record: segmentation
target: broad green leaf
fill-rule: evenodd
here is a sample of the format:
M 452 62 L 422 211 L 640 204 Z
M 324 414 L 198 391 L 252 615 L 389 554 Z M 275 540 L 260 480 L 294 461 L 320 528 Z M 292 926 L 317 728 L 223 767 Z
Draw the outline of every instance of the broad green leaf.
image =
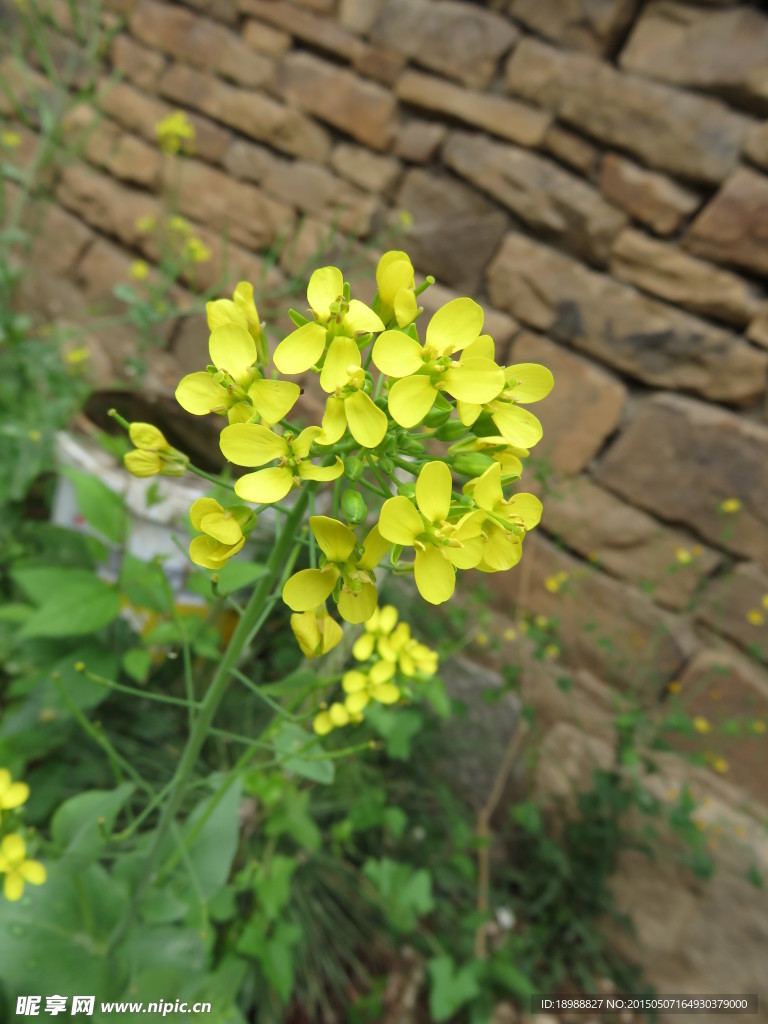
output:
M 254 882 L 254 887 L 264 911 L 268 919 L 274 920 L 287 904 L 290 898 L 291 878 L 298 865 L 297 858 L 276 854 L 267 863 L 259 866 Z
M 115 588 L 94 576 L 54 592 L 45 599 L 37 611 L 26 623 L 20 632 L 21 638 L 58 637 L 79 636 L 97 631 L 112 622 L 120 613 L 120 598 Z
M 441 1022 L 450 1019 L 465 1004 L 479 994 L 475 963 L 468 964 L 457 971 L 452 958 L 448 955 L 432 958 L 427 965 L 431 981 L 430 998 L 430 1011 L 433 1022 Z
M 128 518 L 125 508 L 123 497 L 112 490 L 98 478 L 70 467 L 61 470 L 72 482 L 75 488 L 78 507 L 84 519 L 97 531 L 115 544 L 123 543 L 127 534 Z
M 314 736 L 299 726 L 290 722 L 282 721 L 272 738 L 273 747 L 280 760 L 281 768 L 300 776 L 322 784 L 331 784 L 335 776 L 335 765 L 333 759 L 322 757 L 322 750 Z
M 124 595 L 133 605 L 161 613 L 170 611 L 169 588 L 161 566 L 155 562 L 145 562 L 126 552 L 123 561 L 120 574 L 120 588 Z
M 241 790 L 240 781 L 236 780 L 228 789 L 221 800 L 214 806 L 215 796 L 204 801 L 192 813 L 181 831 L 183 839 L 194 836 L 188 850 L 188 859 L 195 873 L 199 891 L 205 899 L 210 898 L 226 882 L 237 848 L 239 829 L 238 815 Z M 205 822 L 198 833 L 198 823 L 205 818 Z M 182 861 L 180 871 L 184 870 Z
M 151 653 L 145 648 L 137 647 L 126 651 L 122 659 L 122 668 L 133 680 L 139 683 L 145 682 L 148 676 L 151 667 L 152 657 Z
M 79 861 L 87 863 L 98 856 L 112 830 L 117 816 L 135 790 L 133 783 L 124 783 L 112 791 L 96 790 L 80 794 L 67 800 L 54 814 L 51 825 L 52 840 L 64 851 L 67 857 L 76 857 Z
M 39 605 L 44 603 L 54 594 L 59 591 L 65 591 L 70 587 L 75 587 L 82 584 L 88 584 L 95 578 L 93 572 L 87 569 L 42 566 L 21 564 L 14 567 L 11 573 L 12 577 L 16 583 L 35 604 Z
M 217 570 L 219 590 L 223 592 L 233 592 L 249 585 L 266 575 L 267 569 L 266 565 L 229 560 L 221 569 Z
M 410 865 L 396 862 L 385 857 L 377 861 L 370 858 L 363 867 L 363 873 L 375 886 L 379 893 L 383 907 L 393 926 L 400 931 L 407 932 L 412 931 L 420 917 L 430 912 L 434 906 L 431 874 L 425 869 L 413 870 Z

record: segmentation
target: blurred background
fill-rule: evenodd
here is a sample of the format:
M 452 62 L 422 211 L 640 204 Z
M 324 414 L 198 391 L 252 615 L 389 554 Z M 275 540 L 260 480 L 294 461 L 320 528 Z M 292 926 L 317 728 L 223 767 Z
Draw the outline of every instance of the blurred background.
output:
M 499 360 L 544 363 L 555 375 L 555 389 L 537 408 L 545 436 L 529 457 L 520 487 L 540 494 L 546 511 L 520 567 L 476 582 L 457 627 L 463 648 L 445 680 L 466 711 L 456 735 L 463 798 L 481 822 L 512 820 L 516 836 L 493 855 L 523 873 L 533 857 L 543 884 L 509 918 L 501 914 L 493 941 L 543 928 L 546 959 L 571 949 L 562 976 L 593 992 L 601 969 L 580 971 L 591 947 L 640 968 L 639 992 L 765 994 L 768 909 L 761 876 L 766 864 L 768 669 L 768 16 L 759 2 L 649 0 L 110 0 L 100 3 L 0 1 L 0 143 L 4 340 L 25 340 L 3 372 L 3 500 L 33 516 L 47 514 L 55 438 L 64 427 L 86 441 L 108 425 L 107 409 L 155 423 L 204 467 L 218 468 L 217 431 L 180 414 L 172 398 L 178 379 L 208 362 L 203 303 L 247 278 L 274 344 L 289 331 L 288 305 L 304 310 L 306 279 L 315 266 L 338 264 L 364 301 L 373 298 L 372 270 L 385 248 L 405 249 L 420 276 L 434 275 L 419 325 L 454 295 L 481 301 Z M 409 1021 L 407 985 L 420 985 L 418 944 L 408 950 L 380 1011 L 326 1019 Z M 524 998 L 498 999 L 493 1024 L 530 1019 Z M 322 407 L 310 380 L 303 401 L 310 421 Z M 632 919 L 633 933 L 613 921 L 608 904 Z M 542 856 L 543 833 L 561 855 Z M 499 778 L 505 795 L 487 803 Z

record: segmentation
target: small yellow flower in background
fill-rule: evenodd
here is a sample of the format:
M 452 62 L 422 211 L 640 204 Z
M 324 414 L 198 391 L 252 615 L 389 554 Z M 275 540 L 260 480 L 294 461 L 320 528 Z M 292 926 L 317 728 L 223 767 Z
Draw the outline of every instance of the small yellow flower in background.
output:
M 752 722 L 752 728 L 754 732 L 758 734 L 762 734 L 766 732 L 767 726 L 765 721 L 759 719 Z
M 32 441 L 36 443 L 41 441 L 43 435 L 38 429 L 33 429 L 28 432 L 28 438 Z
M 746 619 L 750 624 L 757 627 L 763 625 L 765 621 L 765 615 L 758 609 L 751 609 L 747 612 Z
M 762 596 L 761 603 L 763 607 L 767 610 L 768 610 L 768 593 Z
M 40 885 L 46 881 L 46 870 L 40 862 L 26 859 L 26 845 L 24 839 L 16 834 L 5 835 L 0 845 L 0 873 L 5 875 L 3 886 L 4 894 L 9 901 L 16 901 L 21 898 L 25 883 Z
M 400 698 L 400 689 L 391 681 L 395 673 L 395 664 L 385 661 L 379 661 L 373 665 L 367 673 L 357 670 L 349 670 L 342 679 L 342 687 L 347 695 L 344 703 L 347 710 L 352 714 L 360 713 L 371 700 L 384 704 L 395 704 Z
M 195 128 L 183 111 L 175 111 L 164 118 L 157 124 L 155 129 L 160 147 L 164 152 L 172 155 L 178 153 L 182 148 L 187 152 L 191 151 L 196 135 Z
M 510 642 L 517 638 L 517 631 L 511 627 L 507 627 L 503 632 L 502 636 L 505 641 Z
M 316 733 L 321 736 L 326 735 L 334 729 L 343 727 L 351 723 L 361 721 L 362 715 L 352 715 L 343 703 L 335 702 L 326 710 L 317 715 L 313 722 L 313 728 Z
M 684 565 L 692 563 L 693 555 L 691 551 L 681 547 L 675 549 L 675 555 L 677 562 Z
M 480 632 L 475 635 L 474 641 L 477 646 L 484 647 L 489 645 L 490 639 L 487 633 L 483 632 Z
M 715 757 L 711 763 L 713 768 L 717 773 L 724 774 L 729 771 L 729 763 L 724 757 Z
M 27 784 L 22 782 L 14 782 L 10 773 L 6 768 L 0 769 L 0 818 L 1 820 L 3 811 L 15 809 L 25 803 L 29 796 L 29 788 Z
M 291 614 L 290 621 L 291 628 L 305 657 L 312 659 L 325 654 L 337 646 L 343 635 L 343 628 L 328 613 L 324 603 L 317 608 L 300 613 Z
M 550 624 L 549 618 L 543 615 L 536 615 L 534 619 L 534 625 L 541 629 L 546 629 Z
M 185 474 L 189 460 L 187 456 L 171 446 L 158 428 L 148 423 L 134 422 L 129 426 L 129 438 L 135 446 L 135 450 L 124 455 L 124 463 L 129 472 L 136 477 L 147 477 L 159 474 L 173 476 L 181 476 Z
M 558 657 L 560 653 L 560 648 L 554 644 L 550 644 L 545 647 L 544 652 L 545 656 L 550 659 L 554 659 Z
M 66 362 L 70 365 L 79 365 L 86 361 L 90 358 L 90 351 L 87 347 L 82 346 L 71 349 L 65 355 Z
M 379 261 L 376 272 L 379 306 L 379 315 L 384 323 L 402 328 L 407 326 L 415 320 L 419 312 L 418 304 L 414 293 L 415 281 L 414 270 L 409 257 L 405 252 L 393 250 L 384 254 Z
M 681 688 L 681 683 L 678 681 L 672 681 L 667 685 L 668 692 L 675 694 L 680 692 Z
M 201 535 L 192 540 L 189 550 L 191 560 L 197 565 L 214 570 L 221 568 L 231 557 L 242 549 L 246 539 L 245 528 L 254 524 L 256 517 L 252 511 L 243 506 L 225 509 L 214 498 L 200 498 L 195 501 L 190 510 L 190 518 L 193 526 Z
M 192 231 L 192 226 L 186 219 L 179 215 L 175 215 L 170 218 L 169 225 L 171 230 L 182 236 L 187 237 L 191 235 Z
M 402 209 L 398 211 L 398 218 L 402 226 L 406 229 L 413 225 L 414 217 L 407 209 Z
M 696 716 L 692 723 L 695 730 L 701 734 L 705 734 L 711 732 L 712 727 L 710 722 L 705 718 L 701 716 Z
M 331 466 L 317 466 L 307 460 L 313 443 L 321 433 L 321 428 L 314 426 L 306 428 L 295 437 L 289 433 L 280 436 L 265 426 L 251 423 L 239 423 L 225 427 L 220 436 L 220 448 L 226 459 L 239 466 L 256 467 L 278 459 L 278 465 L 242 476 L 235 482 L 235 492 L 242 499 L 259 504 L 279 501 L 304 480 L 329 481 L 338 479 L 344 472 L 344 463 L 338 455 Z
M 187 240 L 185 251 L 185 255 L 187 259 L 194 263 L 199 263 L 208 262 L 212 256 L 212 250 L 200 239 L 196 237 L 192 237 Z
M 406 622 L 398 622 L 398 612 L 394 606 L 388 605 L 375 610 L 373 614 L 364 624 L 364 632 L 355 642 L 352 652 L 355 659 L 361 662 L 367 661 L 375 654 L 385 661 L 393 663 L 406 676 L 410 677 L 417 674 L 434 675 L 438 666 L 438 654 L 411 636 L 410 627 Z
M 745 838 L 748 833 L 746 828 L 742 825 L 738 825 L 734 827 L 734 835 L 740 838 Z
M 0 132 L 0 145 L 7 149 L 16 149 L 22 144 L 22 138 L 17 132 L 10 130 L 7 130 Z
M 729 498 L 722 501 L 719 507 L 722 512 L 728 514 L 733 514 L 739 512 L 742 507 L 742 502 L 737 498 Z
M 154 230 L 156 226 L 156 218 L 150 215 L 146 215 L 139 218 L 135 223 L 136 229 L 141 233 L 148 233 Z
M 560 572 L 555 575 L 547 578 L 545 581 L 545 587 L 550 593 L 557 593 L 562 588 L 563 583 L 567 581 L 569 574 L 566 572 Z
M 146 261 L 142 260 L 138 260 L 133 263 L 129 269 L 129 276 L 136 280 L 144 280 L 148 277 L 150 269 Z

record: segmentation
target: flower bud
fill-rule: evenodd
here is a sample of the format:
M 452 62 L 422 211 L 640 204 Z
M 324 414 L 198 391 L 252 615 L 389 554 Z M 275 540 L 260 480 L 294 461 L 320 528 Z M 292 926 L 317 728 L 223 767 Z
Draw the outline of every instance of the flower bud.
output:
M 341 512 L 350 524 L 356 525 L 365 521 L 367 514 L 367 507 L 361 495 L 355 491 L 348 489 L 342 493 L 341 500 Z
M 415 487 L 415 482 L 409 481 L 398 484 L 397 493 L 410 499 L 415 497 L 416 488 Z
M 448 420 L 439 427 L 435 435 L 438 440 L 445 442 L 454 442 L 466 436 L 468 432 L 468 428 L 458 420 Z
M 390 457 L 384 457 L 379 460 L 379 469 L 386 475 L 392 475 L 394 471 L 394 463 Z
M 453 463 L 453 467 L 456 472 L 471 477 L 479 477 L 489 468 L 494 465 L 494 461 L 491 457 L 477 452 L 472 453 L 460 453 L 454 456 Z
M 358 480 L 363 474 L 365 467 L 364 462 L 357 456 L 349 456 L 344 459 L 344 472 L 347 478 L 353 482 Z
M 442 409 L 435 404 L 424 419 L 424 425 L 431 428 L 440 427 L 448 421 L 451 415 L 451 409 L 446 410 Z

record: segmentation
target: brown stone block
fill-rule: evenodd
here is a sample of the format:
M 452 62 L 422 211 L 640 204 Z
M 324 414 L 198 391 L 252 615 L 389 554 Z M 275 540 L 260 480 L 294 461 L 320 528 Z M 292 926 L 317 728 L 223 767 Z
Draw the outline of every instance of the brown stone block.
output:
M 747 168 L 739 168 L 724 184 L 720 190 L 694 221 L 686 234 L 684 245 L 698 254 L 718 262 L 740 267 L 768 278 L 768 177 Z
M 228 34 L 228 30 L 215 21 L 201 17 L 182 7 L 150 0 L 139 0 L 128 21 L 129 30 L 137 40 L 170 56 L 199 68 L 212 69 L 216 66 Z
M 397 94 L 401 101 L 424 109 L 451 116 L 470 125 L 524 146 L 534 147 L 540 145 L 551 123 L 551 116 L 541 110 L 516 101 L 463 88 L 436 77 L 415 71 L 405 71 L 398 81 Z
M 29 265 L 35 273 L 42 271 L 63 276 L 72 273 L 83 253 L 93 240 L 95 235 L 80 220 L 54 204 L 49 204 L 40 208 L 33 206 L 29 211 L 33 224 L 33 243 L 29 258 Z
M 238 20 L 237 0 L 181 0 L 185 5 L 206 14 L 210 17 L 230 25 L 236 25 Z
M 673 245 L 658 241 L 636 230 L 628 229 L 617 238 L 612 249 L 610 268 L 612 275 L 666 300 L 701 314 L 742 326 L 749 322 L 758 312 L 763 300 L 753 288 L 736 275 L 689 255 Z
M 361 146 L 340 142 L 332 151 L 330 162 L 336 172 L 364 190 L 380 195 L 388 193 L 400 175 L 401 163 L 392 157 L 373 153 Z
M 353 69 L 363 75 L 391 88 L 395 85 L 407 61 L 403 55 L 382 47 L 369 46 L 355 54 L 352 63 Z
M 744 149 L 745 154 L 747 158 L 765 170 L 768 170 L 768 122 L 762 122 L 754 126 L 749 132 Z
M 372 220 L 378 208 L 378 200 L 339 178 L 327 169 L 305 161 L 298 160 L 292 162 L 278 161 L 267 171 L 261 183 L 264 190 L 277 198 L 301 211 L 331 222 L 345 232 L 361 237 L 369 233 Z
M 534 450 L 535 457 L 545 459 L 553 469 L 566 473 L 577 473 L 589 463 L 618 425 L 627 397 L 626 389 L 620 381 L 600 367 L 541 336 L 522 330 L 514 339 L 506 360 L 508 364 L 532 362 L 545 364 L 552 372 L 555 379 L 554 389 L 546 399 L 527 408 L 539 418 L 544 429 L 544 436 Z
M 444 160 L 455 172 L 468 179 L 502 203 L 535 231 L 599 265 L 607 265 L 613 240 L 627 223 L 626 215 L 603 199 L 595 189 L 547 158 L 470 133 L 452 132 L 443 149 Z
M 128 35 L 120 32 L 115 38 L 111 47 L 110 56 L 114 68 L 121 72 L 123 76 L 143 90 L 152 91 L 156 89 L 161 75 L 166 65 L 166 60 L 161 54 L 136 42 Z
M 344 69 L 304 52 L 293 52 L 282 58 L 278 70 L 278 88 L 288 101 L 296 104 L 304 110 L 376 150 L 387 150 L 393 132 L 396 113 L 396 100 L 389 91 Z
M 241 0 L 241 11 L 273 26 L 304 42 L 311 44 L 313 48 L 322 49 L 334 56 L 352 61 L 367 49 L 366 44 L 355 35 L 347 31 L 335 20 L 315 14 L 286 0 Z
M 248 20 L 243 28 L 242 37 L 242 42 L 252 50 L 274 57 L 280 57 L 291 48 L 291 38 L 289 34 L 276 29 L 271 26 L 255 20 Z
M 490 81 L 499 59 L 512 47 L 519 35 L 518 30 L 504 17 L 474 4 L 453 0 L 434 3 L 429 0 L 385 0 L 370 33 L 377 42 L 403 54 L 420 65 L 457 79 L 468 85 L 484 88 Z
M 685 524 L 715 546 L 755 560 L 768 569 L 768 428 L 731 413 L 685 397 L 659 394 L 646 402 L 593 472 L 599 483 L 666 521 Z M 742 502 L 740 511 L 728 515 L 721 510 L 721 502 L 734 497 Z
M 548 130 L 544 139 L 544 148 L 553 156 L 586 177 L 591 178 L 596 167 L 599 157 L 599 153 L 596 147 L 581 137 L 563 128 L 557 124 L 553 124 Z
M 734 334 L 644 296 L 632 288 L 587 268 L 562 254 L 516 234 L 508 234 L 487 272 L 490 301 L 525 323 L 647 384 L 696 392 L 708 398 L 740 404 L 755 404 L 765 393 L 768 356 L 749 345 Z
M 64 168 L 57 191 L 58 199 L 63 206 L 92 227 L 108 235 L 114 236 L 126 245 L 133 247 L 137 246 L 142 236 L 137 226 L 139 220 L 146 217 L 157 217 L 160 212 L 160 203 L 154 197 L 118 184 L 110 178 L 80 164 L 73 164 Z
M 271 150 L 261 145 L 249 142 L 236 137 L 231 143 L 223 162 L 224 167 L 227 172 L 238 179 L 254 182 L 258 182 L 262 180 L 266 173 L 279 163 L 279 159 Z
M 767 547 L 763 552 L 762 566 L 751 563 L 741 563 L 730 573 L 714 580 L 704 593 L 696 611 L 696 617 L 717 633 L 728 638 L 754 658 L 768 665 L 768 605 L 768 574 L 765 570 Z
M 569 480 L 554 480 L 546 499 L 546 529 L 567 546 L 611 574 L 641 587 L 657 603 L 679 611 L 686 608 L 703 581 L 720 565 L 722 558 L 717 552 L 701 545 L 692 537 L 680 530 L 665 527 L 655 519 L 582 476 Z M 548 437 L 546 424 L 544 439 L 534 451 L 534 458 Z M 691 561 L 680 561 L 681 554 Z
M 408 162 L 422 164 L 430 162 L 435 156 L 447 134 L 445 126 L 418 119 L 411 119 L 399 130 L 395 143 L 395 153 Z
M 212 76 L 203 74 L 181 65 L 175 65 L 162 76 L 160 87 L 161 93 L 172 101 L 192 104 L 204 113 L 257 140 L 264 142 L 282 152 L 322 162 L 326 159 L 330 146 L 327 133 L 296 110 L 259 93 L 229 85 Z
M 744 6 L 728 10 L 707 11 L 681 3 L 663 0 L 646 6 L 621 54 L 621 65 L 629 70 L 674 84 L 717 93 L 734 102 L 761 110 L 768 110 L 768 18 L 752 7 Z
M 719 184 L 735 166 L 751 123 L 749 119 L 731 110 L 717 100 L 686 92 L 630 74 L 621 72 L 591 56 L 565 52 L 527 37 L 515 49 L 507 65 L 506 81 L 509 91 L 555 112 L 559 118 L 597 140 L 636 154 L 648 165 L 694 181 Z
M 607 153 L 602 162 L 599 185 L 602 192 L 609 200 L 660 235 L 669 235 L 674 233 L 685 219 L 691 216 L 701 204 L 701 199 L 696 193 L 684 188 L 665 176 L 641 167 L 614 153 Z
M 749 340 L 768 349 L 768 303 L 763 306 L 755 317 L 750 323 L 746 333 Z
M 509 13 L 534 32 L 562 45 L 567 49 L 577 49 L 596 54 L 608 54 L 634 16 L 636 7 L 634 0 L 510 0 Z

